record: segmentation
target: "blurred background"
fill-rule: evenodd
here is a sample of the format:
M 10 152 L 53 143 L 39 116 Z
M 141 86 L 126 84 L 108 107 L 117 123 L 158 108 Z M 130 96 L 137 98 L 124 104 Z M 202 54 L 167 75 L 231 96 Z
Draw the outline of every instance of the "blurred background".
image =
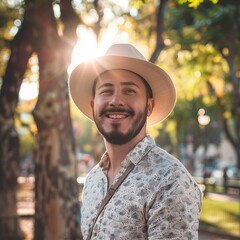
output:
M 80 239 L 79 223 L 82 187 L 87 173 L 100 159 L 105 150 L 103 142 L 94 125 L 78 111 L 68 94 L 67 82 L 69 74 L 77 64 L 102 56 L 111 44 L 122 42 L 134 44 L 146 58 L 168 72 L 173 79 L 177 92 L 177 104 L 170 117 L 163 122 L 148 128 L 148 133 L 153 136 L 158 145 L 178 158 L 194 177 L 201 188 L 204 196 L 200 224 L 199 239 L 239 239 L 240 235 L 240 70 L 240 2 L 233 0 L 152 0 L 133 1 L 129 0 L 116 1 L 112 0 L 0 0 L 0 239 Z

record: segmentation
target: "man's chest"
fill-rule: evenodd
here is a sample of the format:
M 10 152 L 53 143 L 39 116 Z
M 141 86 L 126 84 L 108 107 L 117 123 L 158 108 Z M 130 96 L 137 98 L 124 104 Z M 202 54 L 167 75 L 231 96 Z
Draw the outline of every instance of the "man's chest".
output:
M 106 234 L 106 236 L 114 235 L 119 237 L 121 234 L 123 240 L 125 235 L 129 237 L 129 234 L 135 233 L 139 233 L 140 235 L 138 239 L 141 239 L 146 233 L 146 206 L 147 196 L 149 191 L 144 188 L 142 184 L 135 182 L 125 181 L 117 191 L 112 198 L 105 207 L 99 217 L 95 225 L 93 233 L 94 232 L 102 235 Z M 87 194 L 84 200 L 84 203 L 82 207 L 82 220 L 81 225 L 83 234 L 87 234 L 89 227 L 92 223 L 94 217 L 104 196 L 105 191 L 101 192 L 100 189 L 105 189 L 106 186 L 102 186 L 95 190 L 95 195 L 91 194 Z M 131 239 L 135 239 L 132 235 Z M 97 237 L 101 240 L 100 236 Z

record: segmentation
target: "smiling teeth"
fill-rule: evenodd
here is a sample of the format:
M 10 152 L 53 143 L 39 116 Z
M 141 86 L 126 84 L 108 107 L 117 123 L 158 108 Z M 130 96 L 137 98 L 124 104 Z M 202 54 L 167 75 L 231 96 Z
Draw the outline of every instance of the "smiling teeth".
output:
M 110 118 L 116 119 L 125 118 L 125 115 L 116 114 L 118 115 L 115 114 L 113 115 L 109 115 Z

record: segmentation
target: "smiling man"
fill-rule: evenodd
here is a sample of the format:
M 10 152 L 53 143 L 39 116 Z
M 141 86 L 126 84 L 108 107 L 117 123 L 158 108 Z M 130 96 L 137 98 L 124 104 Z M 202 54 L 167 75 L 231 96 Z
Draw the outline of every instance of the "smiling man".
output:
M 157 66 L 147 61 L 137 49 L 129 44 L 115 44 L 109 48 L 105 55 L 93 61 L 80 64 L 71 74 L 69 82 L 70 93 L 77 107 L 89 118 L 94 121 L 105 142 L 106 151 L 99 163 L 90 172 L 87 177 L 83 193 L 81 228 L 84 239 L 94 239 L 98 240 L 117 239 L 121 240 L 126 239 L 136 240 L 147 239 L 187 239 L 191 240 L 198 239 L 198 228 L 201 205 L 201 191 L 191 176 L 181 163 L 171 155 L 156 145 L 154 141 L 146 132 L 147 127 L 164 120 L 171 112 L 175 104 L 176 95 L 174 86 L 169 75 Z
M 106 142 L 117 145 L 122 145 L 127 143 L 136 136 L 140 136 L 140 141 L 146 134 L 144 126 L 147 120 L 147 116 L 150 115 L 154 104 L 154 100 L 147 97 L 147 91 L 143 82 L 142 82 L 140 77 L 132 72 L 124 70 L 113 70 L 102 73 L 96 82 L 95 88 L 94 99 L 91 103 L 93 109 L 94 121 L 98 129 L 106 140 Z

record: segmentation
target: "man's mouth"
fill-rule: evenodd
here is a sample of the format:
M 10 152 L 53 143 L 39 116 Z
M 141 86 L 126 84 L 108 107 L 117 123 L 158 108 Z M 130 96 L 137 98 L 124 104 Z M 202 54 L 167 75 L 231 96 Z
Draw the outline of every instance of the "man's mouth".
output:
M 133 111 L 125 109 L 105 109 L 107 110 L 103 110 L 100 114 L 100 116 L 106 115 L 105 116 L 111 119 L 123 119 L 129 117 L 130 115 L 134 115 L 133 112 Z
M 106 114 L 107 117 L 113 119 L 123 119 L 129 116 L 128 114 L 121 114 L 117 113 L 119 114 Z

